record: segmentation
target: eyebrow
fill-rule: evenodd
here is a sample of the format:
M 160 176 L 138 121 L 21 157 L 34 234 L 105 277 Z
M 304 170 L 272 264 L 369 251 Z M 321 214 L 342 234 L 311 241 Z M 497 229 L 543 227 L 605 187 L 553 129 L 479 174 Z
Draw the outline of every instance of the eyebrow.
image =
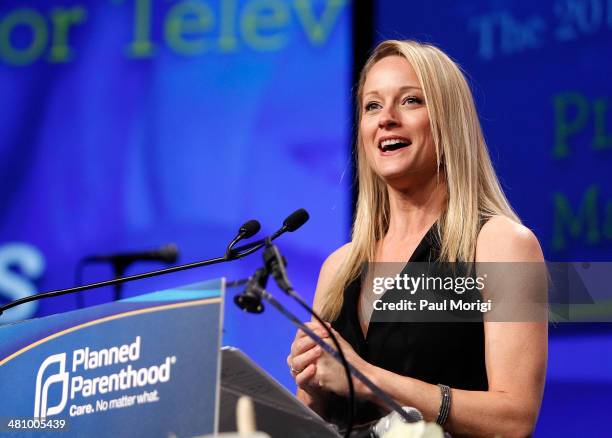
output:
M 407 85 L 399 88 L 398 92 L 403 92 L 411 90 L 416 90 L 421 91 L 423 90 L 419 87 Z M 377 90 L 373 90 L 364 94 L 364 98 L 369 95 L 372 94 L 377 95 L 379 94 Z

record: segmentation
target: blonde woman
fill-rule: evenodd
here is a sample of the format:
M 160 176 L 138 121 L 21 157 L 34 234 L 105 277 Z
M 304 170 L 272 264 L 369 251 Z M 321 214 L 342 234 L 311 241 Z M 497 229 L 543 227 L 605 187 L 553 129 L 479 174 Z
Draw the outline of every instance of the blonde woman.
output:
M 536 237 L 522 225 L 503 194 L 489 157 L 469 87 L 458 66 L 436 47 L 411 41 L 385 41 L 376 48 L 362 71 L 358 89 L 359 134 L 356 147 L 359 191 L 352 241 L 331 254 L 321 268 L 313 306 L 335 329 L 347 360 L 402 405 L 417 407 L 428 421 L 439 421 L 452 435 L 520 437 L 533 433 L 543 394 L 547 354 L 547 323 L 543 322 L 419 323 L 370 323 L 372 290 L 361 285 L 360 272 L 363 262 L 475 261 L 480 262 L 543 262 L 543 255 Z M 346 416 L 347 384 L 342 367 L 315 345 L 304 333 L 298 331 L 287 360 L 298 387 L 298 398 L 328 419 L 341 425 Z M 356 423 L 367 423 L 385 415 L 385 407 L 360 381 L 354 380 L 357 401 Z M 325 336 L 324 330 L 311 323 L 319 335 Z

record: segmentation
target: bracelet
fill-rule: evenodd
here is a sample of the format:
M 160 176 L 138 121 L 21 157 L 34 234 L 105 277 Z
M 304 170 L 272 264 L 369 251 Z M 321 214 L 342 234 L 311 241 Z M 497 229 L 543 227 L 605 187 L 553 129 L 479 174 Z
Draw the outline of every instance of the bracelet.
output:
M 445 423 L 448 417 L 450 411 L 451 403 L 451 394 L 450 387 L 442 384 L 437 384 L 441 392 L 441 403 L 439 413 L 437 418 L 436 423 L 441 426 Z

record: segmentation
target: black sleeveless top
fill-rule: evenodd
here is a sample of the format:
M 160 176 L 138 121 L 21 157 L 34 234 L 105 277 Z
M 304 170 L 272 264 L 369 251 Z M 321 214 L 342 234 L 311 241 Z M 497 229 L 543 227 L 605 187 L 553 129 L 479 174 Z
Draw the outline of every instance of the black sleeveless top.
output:
M 487 391 L 488 385 L 484 355 L 484 327 L 482 322 L 370 322 L 365 339 L 358 317 L 359 298 L 361 290 L 361 278 L 357 277 L 344 291 L 344 301 L 339 315 L 332 325 L 366 362 L 400 375 L 407 376 L 433 384 L 444 384 L 457 389 Z M 438 258 L 439 250 L 434 225 L 419 244 L 410 258 L 409 262 L 435 262 Z M 343 428 L 347 418 L 347 399 L 331 393 L 326 414 L 329 421 Z M 372 403 L 357 399 L 354 421 L 356 425 L 370 422 L 384 416 L 387 412 L 382 408 Z

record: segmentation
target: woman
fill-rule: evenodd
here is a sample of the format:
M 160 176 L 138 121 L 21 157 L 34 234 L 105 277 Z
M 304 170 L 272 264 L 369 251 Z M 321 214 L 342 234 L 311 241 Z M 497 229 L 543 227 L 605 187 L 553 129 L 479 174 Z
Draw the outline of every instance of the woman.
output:
M 332 325 L 348 361 L 402 405 L 417 407 L 428 421 L 438 421 L 455 436 L 527 436 L 533 432 L 542 398 L 547 356 L 547 322 L 421 323 L 370 323 L 372 290 L 362 286 L 359 276 L 363 262 L 412 262 L 436 260 L 454 262 L 543 262 L 543 256 L 537 238 L 521 224 L 502 193 L 487 151 L 469 87 L 458 66 L 436 47 L 411 41 L 385 41 L 377 47 L 363 69 L 358 88 L 358 121 L 357 156 L 359 191 L 352 241 L 331 254 L 322 266 L 313 307 Z M 347 384 L 342 367 L 300 331 L 294 340 L 287 362 L 298 386 L 298 398 L 331 421 L 339 423 L 345 418 Z M 357 404 L 356 423 L 371 421 L 386 414 L 384 406 L 359 380 L 354 379 Z M 319 335 L 326 336 L 322 328 L 309 322 Z

